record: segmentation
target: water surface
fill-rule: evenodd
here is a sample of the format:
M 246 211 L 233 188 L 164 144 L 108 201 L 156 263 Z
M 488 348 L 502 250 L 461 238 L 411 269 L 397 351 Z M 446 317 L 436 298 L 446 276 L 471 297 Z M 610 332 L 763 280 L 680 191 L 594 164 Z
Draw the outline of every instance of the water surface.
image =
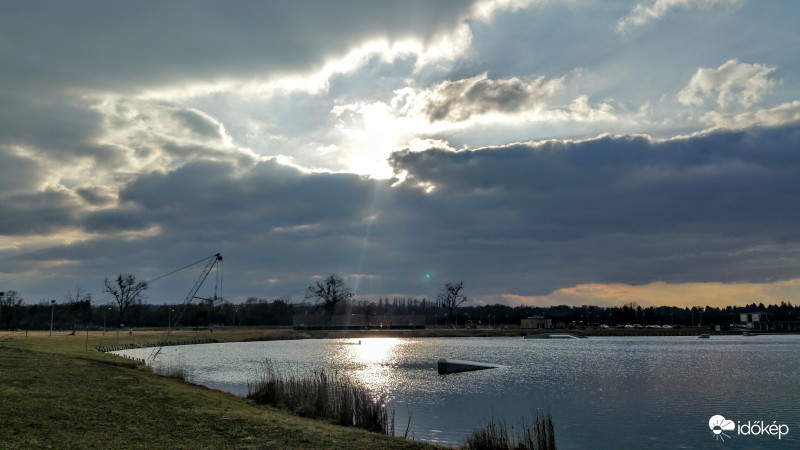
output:
M 446 445 L 459 445 L 470 431 L 494 418 L 513 426 L 535 408 L 552 412 L 558 448 L 800 448 L 800 336 L 716 336 L 708 340 L 691 337 L 610 337 L 568 340 L 527 340 L 520 338 L 440 338 L 406 339 L 391 338 L 279 341 L 164 347 L 155 365 L 181 365 L 194 382 L 239 395 L 247 395 L 248 384 L 258 379 L 265 360 L 278 367 L 301 371 L 319 369 L 343 371 L 374 389 L 388 394 L 396 415 L 397 434 L 403 435 L 408 425 L 410 438 Z M 735 422 L 761 421 L 788 425 L 790 433 L 779 440 L 775 435 L 743 436 L 732 430 L 716 436 L 709 427 L 709 419 L 717 414 Z M 509 366 L 504 368 L 439 376 L 435 362 L 442 357 L 494 363 Z M 146 359 L 153 350 L 141 349 L 121 352 Z

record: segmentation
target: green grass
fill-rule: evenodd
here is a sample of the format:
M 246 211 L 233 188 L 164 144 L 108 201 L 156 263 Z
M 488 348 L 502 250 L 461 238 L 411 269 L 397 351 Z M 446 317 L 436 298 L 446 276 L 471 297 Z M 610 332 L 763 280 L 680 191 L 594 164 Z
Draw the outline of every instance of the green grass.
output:
M 259 406 L 245 399 L 152 373 L 148 368 L 127 360 L 92 350 L 95 346 L 157 339 L 161 332 L 146 332 L 121 335 L 118 342 L 115 334 L 90 334 L 88 344 L 84 335 L 32 333 L 27 337 L 22 334 L 0 333 L 0 449 L 58 448 L 329 448 L 333 449 L 374 448 L 401 449 L 434 447 L 423 444 L 294 416 L 270 407 Z M 215 332 L 213 337 L 223 340 L 237 340 L 231 335 L 225 337 Z

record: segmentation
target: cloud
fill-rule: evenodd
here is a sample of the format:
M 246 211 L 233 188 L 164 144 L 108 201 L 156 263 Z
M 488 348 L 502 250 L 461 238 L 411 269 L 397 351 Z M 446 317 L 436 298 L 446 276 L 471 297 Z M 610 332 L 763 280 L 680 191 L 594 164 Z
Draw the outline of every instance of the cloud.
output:
M 505 267 L 504 273 L 529 274 L 542 289 L 569 286 L 586 277 L 602 283 L 623 281 L 629 283 L 708 281 L 762 281 L 781 272 L 780 279 L 794 273 L 788 265 L 778 270 L 768 255 L 796 260 L 798 234 L 793 228 L 799 217 L 790 194 L 800 188 L 793 173 L 800 164 L 794 141 L 800 132 L 796 126 L 752 131 L 717 131 L 686 138 L 655 140 L 640 136 L 605 137 L 584 141 L 549 141 L 455 152 L 444 150 L 395 153 L 390 161 L 397 172 L 406 172 L 404 185 L 436 188 L 429 195 L 442 203 L 429 211 L 436 241 L 474 243 L 475 248 L 491 249 L 491 263 L 484 254 L 477 260 Z M 465 249 L 466 266 L 478 271 Z M 503 262 L 493 259 L 504 254 Z
M 589 103 L 588 95 L 582 95 L 573 100 L 567 108 L 568 114 L 567 119 L 583 122 L 608 121 L 615 121 L 617 118 L 614 108 L 611 104 L 604 102 L 593 108 Z
M 785 8 L 727 9 L 704 28 L 676 19 L 642 33 L 632 47 L 611 28 L 626 15 L 625 31 L 681 12 L 722 11 L 722 2 L 641 2 L 635 7 L 552 1 L 328 2 L 304 0 L 289 3 L 145 2 L 118 4 L 91 0 L 70 5 L 20 2 L 0 6 L 0 245 L 0 280 L 34 299 L 79 281 L 88 286 L 120 270 L 150 278 L 216 252 L 224 253 L 232 296 L 301 294 L 312 276 L 334 271 L 359 282 L 360 295 L 434 295 L 442 281 L 464 278 L 475 297 L 544 295 L 554 290 L 586 285 L 715 282 L 765 282 L 797 278 L 796 156 L 798 112 L 791 45 L 796 31 Z M 177 281 L 152 292 L 154 302 L 181 299 Z M 729 61 L 718 68 L 701 68 L 704 61 L 722 61 L 737 53 L 761 64 Z M 389 176 L 394 169 L 397 179 L 368 179 L 360 175 Z
M 781 104 L 773 108 L 765 109 L 760 109 L 734 114 L 727 114 L 723 112 L 714 111 L 704 114 L 702 118 L 706 123 L 719 127 L 738 128 L 746 128 L 756 126 L 776 126 L 800 122 L 800 101 L 794 101 Z
M 678 101 L 688 106 L 703 105 L 707 99 L 715 100 L 718 107 L 725 109 L 736 103 L 746 108 L 750 107 L 761 101 L 764 95 L 770 92 L 776 83 L 767 77 L 777 68 L 760 64 L 754 64 L 742 63 L 735 59 L 730 59 L 717 68 L 700 68 L 693 76 L 689 84 L 677 94 Z
M 72 193 L 64 189 L 48 188 L 38 192 L 10 193 L 3 193 L 0 199 L 0 236 L 21 236 L 54 233 L 61 229 L 75 227 L 79 220 L 78 215 L 80 204 Z
M 742 2 L 739 0 L 649 0 L 651 1 L 637 3 L 633 8 L 628 15 L 619 20 L 616 27 L 618 32 L 626 32 L 631 28 L 644 26 L 654 21 L 661 20 L 671 11 L 679 8 L 684 9 L 708 9 L 718 5 L 729 5 L 736 6 Z
M 183 85 L 211 80 L 224 81 L 232 76 L 248 78 L 260 76 L 267 72 L 295 73 L 308 71 L 323 61 L 337 55 L 342 56 L 368 39 L 382 38 L 392 43 L 412 37 L 426 45 L 438 36 L 458 26 L 471 12 L 473 2 L 453 1 L 430 2 L 418 1 L 397 2 L 377 1 L 366 4 L 357 1 L 325 2 L 303 0 L 289 3 L 236 3 L 206 2 L 201 7 L 190 1 L 177 1 L 166 4 L 148 1 L 131 4 L 113 4 L 97 1 L 42 6 L 38 1 L 4 6 L 0 22 L 7 43 L 13 43 L 14 51 L 0 54 L 7 69 L 0 76 L 0 83 L 17 88 L 66 86 L 91 90 L 129 92 L 145 87 Z
M 455 81 L 446 81 L 431 88 L 419 92 L 413 102 L 417 104 L 416 108 L 431 122 L 444 121 L 457 122 L 467 120 L 474 115 L 479 115 L 491 113 L 511 114 L 540 106 L 556 92 L 563 88 L 564 78 L 548 80 L 543 76 L 529 82 L 515 78 L 503 80 L 490 80 L 486 73 L 474 77 Z
M 798 191 L 800 127 L 787 126 L 743 131 L 716 131 L 660 141 L 643 136 L 606 136 L 588 140 L 552 140 L 460 151 L 444 148 L 397 152 L 390 159 L 395 170 L 408 172 L 404 181 L 367 179 L 346 173 L 310 173 L 279 164 L 275 159 L 197 159 L 172 169 L 141 173 L 122 186 L 115 204 L 105 202 L 106 191 L 50 191 L 30 196 L 5 195 L 1 226 L 6 237 L 80 230 L 84 233 L 78 240 L 0 262 L 0 273 L 10 274 L 46 268 L 51 278 L 78 279 L 88 286 L 101 275 L 130 271 L 148 280 L 207 254 L 224 253 L 230 297 L 302 295 L 312 275 L 335 272 L 360 280 L 358 295 L 368 298 L 389 293 L 432 297 L 443 280 L 464 278 L 473 298 L 500 299 L 503 295 L 540 296 L 581 285 L 719 283 L 765 283 L 796 278 L 800 240 L 800 218 L 794 193 Z M 180 296 L 180 282 L 171 282 L 152 291 L 155 303 Z M 422 273 L 436 273 L 436 279 L 421 279 Z
M 25 154 L 24 150 L 19 148 L 0 146 L 0 193 L 7 194 L 17 192 L 23 192 L 40 187 L 42 185 L 47 183 L 47 177 L 45 173 L 41 173 L 35 158 Z

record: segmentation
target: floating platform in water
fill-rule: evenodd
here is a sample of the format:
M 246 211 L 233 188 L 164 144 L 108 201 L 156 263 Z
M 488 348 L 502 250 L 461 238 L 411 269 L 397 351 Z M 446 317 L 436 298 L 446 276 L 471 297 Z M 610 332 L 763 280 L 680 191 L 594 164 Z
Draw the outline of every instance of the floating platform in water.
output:
M 438 370 L 439 374 L 446 374 L 497 368 L 503 368 L 507 366 L 493 364 L 487 363 L 452 359 L 442 358 L 438 360 Z
M 587 336 L 571 334 L 569 333 L 541 333 L 539 334 L 533 334 L 524 336 L 525 339 L 578 339 L 587 338 Z

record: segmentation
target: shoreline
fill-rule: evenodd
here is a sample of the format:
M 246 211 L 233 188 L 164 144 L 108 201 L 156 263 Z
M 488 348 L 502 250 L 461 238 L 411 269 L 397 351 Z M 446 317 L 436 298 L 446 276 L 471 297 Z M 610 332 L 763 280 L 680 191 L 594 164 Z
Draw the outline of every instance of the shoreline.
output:
M 302 418 L 271 408 L 258 406 L 240 397 L 156 374 L 141 362 L 98 351 L 98 347 L 124 345 L 138 346 L 166 339 L 166 328 L 118 332 L 86 331 L 82 332 L 56 331 L 49 337 L 49 331 L 0 331 L 0 412 L 0 448 L 76 447 L 93 448 L 175 448 L 370 448 L 437 448 L 428 444 L 390 437 Z M 560 332 L 564 330 L 479 329 L 371 330 L 296 330 L 285 328 L 224 327 L 212 330 L 176 330 L 170 333 L 170 341 L 195 341 L 206 339 L 218 342 L 387 337 L 412 338 L 441 337 L 515 337 L 521 339 L 530 334 Z M 714 332 L 697 328 L 681 328 L 669 330 L 639 329 L 583 330 L 592 337 L 647 337 L 712 335 L 738 335 L 742 333 Z M 206 427 L 221 420 L 224 425 Z
M 97 351 L 106 352 L 136 348 L 211 343 L 311 339 L 349 339 L 380 338 L 452 338 L 475 337 L 524 337 L 545 334 L 571 334 L 581 337 L 657 337 L 696 336 L 707 334 L 714 336 L 743 336 L 743 331 L 711 331 L 705 328 L 641 329 L 608 329 L 586 330 L 544 329 L 522 329 L 518 328 L 500 329 L 483 328 L 471 329 L 428 328 L 422 329 L 346 330 L 310 330 L 281 327 L 268 328 L 264 327 L 221 327 L 197 329 L 191 328 L 171 330 L 168 341 L 162 340 L 168 331 L 164 328 L 134 328 L 132 334 L 124 333 L 125 337 L 116 338 L 111 332 L 105 333 L 114 339 L 115 343 L 95 347 Z M 765 335 L 794 334 L 800 335 L 800 333 L 788 333 L 750 332 L 751 336 Z M 75 336 L 79 337 L 82 333 L 78 332 Z M 98 332 L 89 331 L 90 335 Z M 34 333 L 48 333 L 39 331 Z
M 314 448 L 337 449 L 366 448 L 406 449 L 443 448 L 428 444 L 295 416 L 277 409 L 258 405 L 244 398 L 155 373 L 148 367 L 137 361 L 98 351 L 96 347 L 115 345 L 138 344 L 162 339 L 166 330 L 137 330 L 132 333 L 92 331 L 85 332 L 56 331 L 51 337 L 47 331 L 0 332 L 0 447 L 12 449 L 43 448 L 264 448 L 301 449 Z M 244 341 L 253 337 L 277 339 L 295 336 L 282 330 L 207 332 L 220 342 Z M 194 332 L 185 332 L 185 338 L 204 338 L 212 336 L 194 336 Z M 180 332 L 172 338 L 184 339 Z

